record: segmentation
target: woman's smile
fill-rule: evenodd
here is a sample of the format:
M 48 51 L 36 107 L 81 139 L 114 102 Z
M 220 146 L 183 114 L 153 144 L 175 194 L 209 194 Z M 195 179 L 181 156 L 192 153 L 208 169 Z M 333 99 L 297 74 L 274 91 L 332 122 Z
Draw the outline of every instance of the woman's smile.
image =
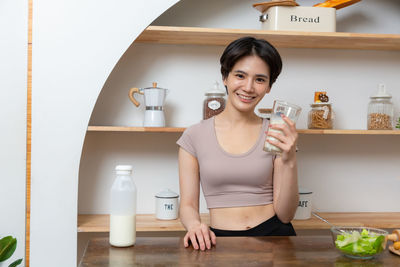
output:
M 257 97 L 253 96 L 249 96 L 242 94 L 236 93 L 236 94 L 241 101 L 245 103 L 250 103 Z

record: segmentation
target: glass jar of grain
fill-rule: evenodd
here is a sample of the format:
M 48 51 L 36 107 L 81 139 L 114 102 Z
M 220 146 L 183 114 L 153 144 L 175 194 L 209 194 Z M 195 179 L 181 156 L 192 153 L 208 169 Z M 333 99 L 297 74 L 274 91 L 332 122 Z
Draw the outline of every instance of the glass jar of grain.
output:
M 220 113 L 224 110 L 225 106 L 225 92 L 219 88 L 219 83 L 215 81 L 214 88 L 206 92 L 205 95 L 206 97 L 203 103 L 203 118 L 204 120 L 212 117 L 219 114 Z
M 379 88 L 377 94 L 370 97 L 370 101 L 368 107 L 368 111 L 367 124 L 368 130 L 393 130 L 393 116 L 394 110 L 393 105 L 391 101 L 392 96 L 386 92 L 385 84 L 379 84 Z
M 320 102 L 322 103 L 314 103 L 310 105 L 311 109 L 308 114 L 308 129 L 333 129 L 334 116 L 334 112 L 333 112 L 331 103 L 324 103 Z

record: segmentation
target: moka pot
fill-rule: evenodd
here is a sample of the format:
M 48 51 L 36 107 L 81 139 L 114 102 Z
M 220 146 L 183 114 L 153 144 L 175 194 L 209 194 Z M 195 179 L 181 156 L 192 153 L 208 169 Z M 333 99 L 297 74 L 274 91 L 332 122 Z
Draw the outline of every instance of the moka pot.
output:
M 137 107 L 141 104 L 135 99 L 134 95 L 135 93 L 139 94 L 144 95 L 145 105 L 146 106 L 144 116 L 143 127 L 165 127 L 165 118 L 163 108 L 166 96 L 169 90 L 167 89 L 157 87 L 157 83 L 153 82 L 153 87 L 141 88 L 131 88 L 129 92 L 129 97 L 136 107 Z

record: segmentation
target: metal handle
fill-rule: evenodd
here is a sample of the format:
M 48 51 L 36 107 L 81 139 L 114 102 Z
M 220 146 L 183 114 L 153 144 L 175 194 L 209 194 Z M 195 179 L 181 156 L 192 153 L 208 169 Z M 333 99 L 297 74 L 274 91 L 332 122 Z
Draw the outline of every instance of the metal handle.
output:
M 328 221 L 317 214 L 315 212 L 311 212 L 312 214 L 313 215 L 319 219 L 327 223 L 332 227 L 336 229 L 340 232 L 344 234 L 347 233 L 343 230 L 339 229 L 334 225 Z
M 333 227 L 336 227 L 328 221 L 323 218 L 314 212 L 311 212 L 312 214 L 313 215 L 319 219 L 327 223 Z

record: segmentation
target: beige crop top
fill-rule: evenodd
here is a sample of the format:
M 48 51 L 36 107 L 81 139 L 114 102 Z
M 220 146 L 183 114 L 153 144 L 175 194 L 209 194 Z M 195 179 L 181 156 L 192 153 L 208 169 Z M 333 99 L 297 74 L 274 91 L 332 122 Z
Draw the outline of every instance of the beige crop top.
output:
M 249 151 L 243 154 L 231 154 L 225 151 L 218 143 L 214 125 L 214 116 L 186 129 L 178 141 L 176 143 L 189 153 L 197 158 L 199 165 L 200 181 L 208 208 L 236 207 L 241 206 L 251 206 L 269 204 L 273 202 L 273 163 L 275 156 L 262 150 L 263 148 L 268 121 L 263 118 L 263 125 L 257 142 Z

